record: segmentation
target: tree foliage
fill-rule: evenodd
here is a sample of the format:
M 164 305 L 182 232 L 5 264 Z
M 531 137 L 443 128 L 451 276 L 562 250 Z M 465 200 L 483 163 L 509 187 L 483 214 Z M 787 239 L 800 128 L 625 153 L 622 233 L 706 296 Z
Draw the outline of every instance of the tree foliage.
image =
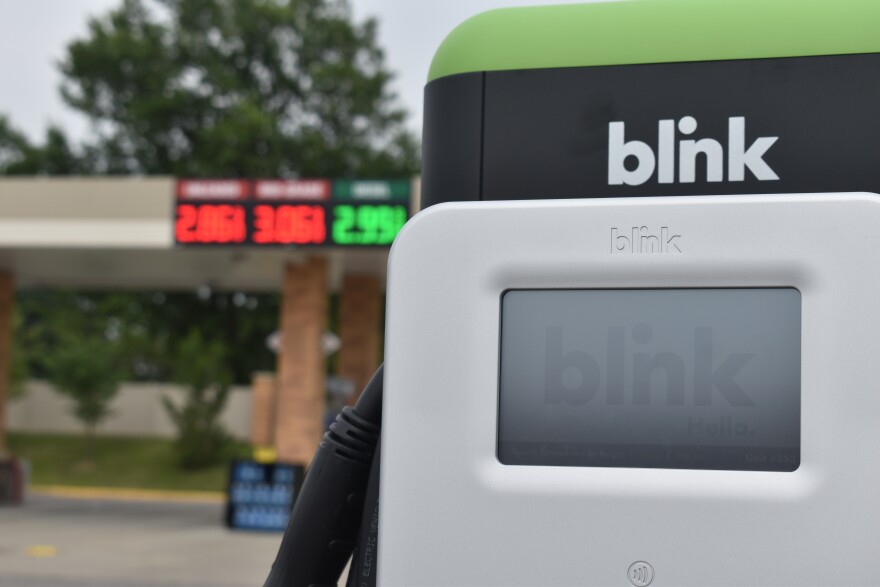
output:
M 32 353 L 38 352 L 39 340 L 34 340 L 31 333 L 27 332 L 23 327 L 23 320 L 21 311 L 16 307 L 13 314 L 13 335 L 11 343 L 7 393 L 7 399 L 15 401 L 22 398 L 25 394 L 27 389 L 26 384 L 30 374 L 29 365 Z
M 108 293 L 34 290 L 18 292 L 16 306 L 22 318 L 16 326 L 14 338 L 16 351 L 27 366 L 22 366 L 32 378 L 49 378 L 48 359 L 59 345 L 65 333 L 87 336 L 105 336 L 114 347 L 127 380 L 179 380 L 176 355 L 180 342 L 194 329 L 198 329 L 204 339 L 215 341 L 224 348 L 224 365 L 234 383 L 247 384 L 253 372 L 274 369 L 275 357 L 265 344 L 266 336 L 278 326 L 278 295 L 259 294 L 203 292 L 201 296 L 186 292 Z
M 186 469 L 197 469 L 213 465 L 224 460 L 228 455 L 232 440 L 220 422 L 220 417 L 228 399 L 230 384 L 230 375 L 225 365 L 225 350 L 219 341 L 206 341 L 197 330 L 192 330 L 178 345 L 175 354 L 174 379 L 187 385 L 187 397 L 183 405 L 177 405 L 168 397 L 163 398 L 164 408 L 178 429 L 177 452 L 180 465 Z
M 58 391 L 70 397 L 73 402 L 72 414 L 84 424 L 89 435 L 93 435 L 97 426 L 110 414 L 110 403 L 117 393 L 121 374 L 114 347 L 101 337 L 78 337 L 68 336 L 55 348 L 47 362 L 50 381 Z
M 50 127 L 46 133 L 45 144 L 41 147 L 31 144 L 23 134 L 12 127 L 7 118 L 0 114 L 0 174 L 13 175 L 70 175 L 88 172 L 87 162 L 84 156 L 77 154 L 68 141 L 63 131 L 56 127 Z
M 130 173 L 206 177 L 360 176 L 365 177 L 406 176 L 417 172 L 417 143 L 404 126 L 405 113 L 387 87 L 392 78 L 377 42 L 377 21 L 354 22 L 348 0 L 155 0 L 124 0 L 119 8 L 89 22 L 88 37 L 71 43 L 60 66 L 63 75 L 62 96 L 68 105 L 90 118 L 95 135 L 87 144 L 73 150 L 59 128 L 49 129 L 44 147 L 32 146 L 23 136 L 0 119 L 0 169 L 8 174 Z

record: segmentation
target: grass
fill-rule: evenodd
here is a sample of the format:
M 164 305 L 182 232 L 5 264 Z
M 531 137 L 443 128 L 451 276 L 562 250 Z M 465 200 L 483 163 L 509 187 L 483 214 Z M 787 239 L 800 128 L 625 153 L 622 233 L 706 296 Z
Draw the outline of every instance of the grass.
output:
M 83 436 L 31 434 L 8 434 L 7 442 L 12 453 L 31 462 L 31 483 L 37 485 L 55 485 L 179 490 L 186 491 L 224 491 L 227 483 L 228 463 L 195 471 L 183 471 L 176 462 L 173 441 L 167 440 L 120 437 L 95 437 L 91 442 Z M 236 456 L 247 457 L 250 449 L 244 443 L 235 446 Z

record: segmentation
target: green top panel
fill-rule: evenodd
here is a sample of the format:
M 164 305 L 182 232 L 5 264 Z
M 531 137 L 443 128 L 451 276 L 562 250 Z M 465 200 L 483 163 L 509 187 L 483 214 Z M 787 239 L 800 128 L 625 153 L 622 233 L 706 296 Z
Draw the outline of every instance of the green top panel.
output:
M 431 64 L 429 80 L 465 72 L 629 64 L 848 54 L 880 52 L 880 0 L 626 0 L 613 2 L 493 10 L 473 17 L 454 29 L 440 46 Z

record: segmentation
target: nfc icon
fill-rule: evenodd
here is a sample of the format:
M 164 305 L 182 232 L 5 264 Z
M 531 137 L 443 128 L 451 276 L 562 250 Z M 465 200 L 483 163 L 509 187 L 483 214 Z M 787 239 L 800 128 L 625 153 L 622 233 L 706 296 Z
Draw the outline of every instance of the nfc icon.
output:
M 636 587 L 646 587 L 651 584 L 654 578 L 654 569 L 649 563 L 642 561 L 638 561 L 629 566 L 628 572 L 628 577 L 630 582 Z

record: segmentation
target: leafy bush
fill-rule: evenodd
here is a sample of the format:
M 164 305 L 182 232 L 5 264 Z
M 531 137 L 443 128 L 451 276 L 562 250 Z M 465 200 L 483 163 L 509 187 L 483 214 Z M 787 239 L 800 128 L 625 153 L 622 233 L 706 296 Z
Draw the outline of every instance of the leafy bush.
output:
M 7 399 L 14 401 L 23 397 L 26 392 L 26 384 L 30 375 L 28 350 L 32 348 L 23 324 L 21 312 L 16 308 L 13 315 L 13 333 L 11 343 L 7 395 Z
M 228 399 L 231 376 L 225 361 L 226 347 L 219 341 L 205 341 L 199 331 L 193 329 L 177 346 L 174 359 L 173 376 L 174 380 L 187 386 L 187 398 L 182 406 L 177 405 L 168 397 L 163 398 L 164 407 L 177 428 L 178 432 L 176 447 L 179 464 L 185 469 L 193 470 L 211 466 L 228 459 L 232 445 L 231 438 L 219 420 Z
M 73 399 L 73 415 L 85 425 L 88 436 L 93 436 L 96 428 L 111 412 L 109 406 L 118 391 L 121 373 L 116 345 L 102 337 L 95 336 L 80 338 L 68 337 L 61 340 L 46 359 L 49 379 L 57 391 Z

